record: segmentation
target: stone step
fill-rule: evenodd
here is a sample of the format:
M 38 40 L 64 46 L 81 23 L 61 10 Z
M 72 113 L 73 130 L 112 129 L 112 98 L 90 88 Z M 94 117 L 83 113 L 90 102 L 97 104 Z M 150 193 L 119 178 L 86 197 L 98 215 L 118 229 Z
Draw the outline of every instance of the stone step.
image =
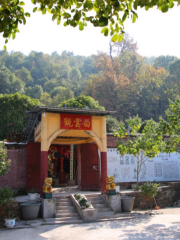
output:
M 96 213 L 99 215 L 97 216 L 102 216 L 107 215 L 105 216 L 110 215 L 115 215 L 115 212 L 113 211 L 103 211 L 105 212 L 100 212 Z
M 56 210 L 72 210 L 70 209 L 74 210 L 76 208 L 73 206 L 56 206 Z
M 55 220 L 59 221 L 63 221 L 68 220 L 66 221 L 71 220 L 80 220 L 82 219 L 78 216 L 79 217 L 62 217 L 48 218 L 44 219 L 46 222 L 46 220 L 49 221 L 55 221 Z
M 101 196 L 101 194 L 99 193 L 96 194 L 94 193 L 90 194 L 85 194 L 86 197 L 92 197 L 97 196 Z
M 59 217 L 78 217 L 79 216 L 78 213 L 55 213 L 56 218 Z
M 117 218 L 121 218 L 132 217 L 134 216 L 128 213 L 118 213 L 112 212 L 115 214 L 107 214 L 107 216 L 105 211 L 104 214 L 99 214 L 98 212 L 98 219 L 107 219 L 114 218 L 112 219 Z
M 56 213 L 76 213 L 77 212 L 75 208 L 73 209 L 60 210 L 56 210 Z
M 106 203 L 102 200 L 96 200 L 90 201 L 88 198 L 88 202 L 89 200 L 93 206 L 94 203 L 94 205 L 97 204 L 104 204 Z
M 94 208 L 98 211 L 96 212 L 102 212 L 111 211 L 111 208 L 107 207 L 105 208 Z
M 135 219 L 135 217 L 129 216 L 125 217 L 127 216 L 123 217 L 119 217 L 109 218 L 101 218 L 103 219 L 98 218 L 97 221 L 98 222 L 112 221 L 126 220 Z
M 87 194 L 86 198 L 90 200 L 94 200 L 99 199 L 97 200 L 102 199 L 104 199 L 100 196 L 88 196 Z
M 68 220 L 59 220 L 47 221 L 41 224 L 44 225 L 52 225 L 67 224 L 78 224 L 83 223 L 83 220 L 77 219 L 72 219 Z
M 69 198 L 65 199 L 61 199 L 55 201 L 58 203 L 59 202 L 71 202 L 71 199 L 67 199 Z
M 57 205 L 55 206 L 73 206 L 72 202 L 59 202 L 55 204 Z
M 92 204 L 94 208 L 107 208 L 107 204 L 103 203 L 105 204 Z
M 61 196 L 57 197 L 53 197 L 56 199 L 66 199 L 71 197 L 69 196 Z

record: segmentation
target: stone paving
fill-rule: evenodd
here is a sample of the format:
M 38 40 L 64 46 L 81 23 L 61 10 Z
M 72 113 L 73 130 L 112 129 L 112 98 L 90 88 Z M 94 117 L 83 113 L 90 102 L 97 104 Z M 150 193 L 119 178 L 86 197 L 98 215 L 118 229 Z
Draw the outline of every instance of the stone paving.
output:
M 148 212 L 140 211 L 141 214 L 138 214 L 136 218 L 127 220 L 115 221 L 100 222 L 84 224 L 54 225 L 38 226 L 39 221 L 32 221 L 29 228 L 17 229 L 0 229 L 0 239 L 5 240 L 13 239 L 16 240 L 41 240 L 45 239 L 52 240 L 72 240 L 76 239 L 81 240 L 110 240 L 119 239 L 152 240 L 156 239 L 160 240 L 169 239 L 180 239 L 180 208 L 167 208 L 156 211 L 152 211 L 157 214 L 154 215 L 144 214 Z

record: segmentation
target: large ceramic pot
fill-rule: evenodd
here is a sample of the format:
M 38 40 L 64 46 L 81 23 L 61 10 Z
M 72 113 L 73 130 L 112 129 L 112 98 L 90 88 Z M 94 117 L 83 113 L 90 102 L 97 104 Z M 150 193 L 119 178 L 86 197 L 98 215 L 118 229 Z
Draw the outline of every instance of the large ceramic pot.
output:
M 15 219 L 5 219 L 5 226 L 8 228 L 14 228 L 15 224 Z
M 122 210 L 124 212 L 131 212 L 133 209 L 134 201 L 135 197 L 123 196 L 122 198 L 121 196 Z
M 22 215 L 25 220 L 33 220 L 37 218 L 38 216 L 41 203 L 35 202 L 27 202 L 29 203 L 24 203 L 20 204 L 22 211 Z

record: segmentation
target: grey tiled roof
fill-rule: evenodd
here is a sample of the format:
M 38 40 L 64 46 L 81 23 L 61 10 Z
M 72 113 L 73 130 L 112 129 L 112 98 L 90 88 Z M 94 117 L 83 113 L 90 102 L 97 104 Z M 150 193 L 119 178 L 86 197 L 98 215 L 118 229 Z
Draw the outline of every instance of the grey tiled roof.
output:
M 37 106 L 30 112 L 35 113 L 46 112 L 61 113 L 65 113 L 78 114 L 89 115 L 104 116 L 109 115 L 116 112 L 112 111 L 100 110 L 95 109 L 91 109 L 77 108 L 58 107 L 54 106 L 55 107 L 41 106 Z
M 27 113 L 31 114 L 30 115 L 28 123 L 26 129 L 24 139 L 25 142 L 33 141 L 34 135 L 34 129 L 38 124 L 40 121 L 41 113 L 44 112 L 60 113 L 73 114 L 78 114 L 96 116 L 104 116 L 109 115 L 115 113 L 114 111 L 109 111 L 92 109 L 74 108 L 69 108 L 63 107 L 65 108 L 59 107 L 55 107 L 41 106 L 37 106 Z

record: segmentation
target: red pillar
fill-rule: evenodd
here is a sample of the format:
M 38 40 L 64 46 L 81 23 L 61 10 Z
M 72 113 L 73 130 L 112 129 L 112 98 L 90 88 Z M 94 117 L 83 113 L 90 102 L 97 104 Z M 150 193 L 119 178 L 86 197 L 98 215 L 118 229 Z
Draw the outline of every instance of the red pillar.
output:
M 40 166 L 40 197 L 43 197 L 43 190 L 44 180 L 47 176 L 48 178 L 48 152 L 46 151 L 41 151 L 41 155 Z
M 101 152 L 101 193 L 104 194 L 102 193 L 106 192 L 106 186 L 107 170 L 107 152 Z

